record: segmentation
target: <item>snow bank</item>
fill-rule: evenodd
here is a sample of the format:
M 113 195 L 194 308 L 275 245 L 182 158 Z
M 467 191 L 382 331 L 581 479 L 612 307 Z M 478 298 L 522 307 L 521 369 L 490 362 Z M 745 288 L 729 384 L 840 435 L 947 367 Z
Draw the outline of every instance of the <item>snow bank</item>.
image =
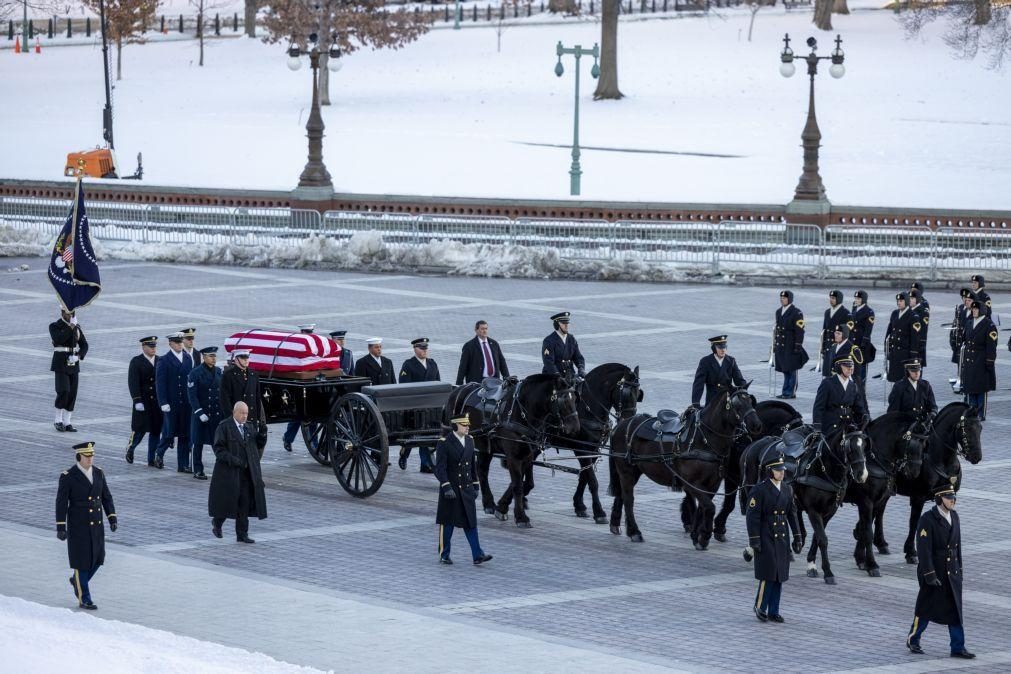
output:
M 321 670 L 281 662 L 261 653 L 254 653 L 124 622 L 103 619 L 83 612 L 49 607 L 0 594 L 0 649 L 4 654 L 4 661 L 15 667 L 12 671 L 39 672 L 93 671 L 114 674 L 199 672 L 203 674 L 243 673 L 248 674 L 310 674 Z

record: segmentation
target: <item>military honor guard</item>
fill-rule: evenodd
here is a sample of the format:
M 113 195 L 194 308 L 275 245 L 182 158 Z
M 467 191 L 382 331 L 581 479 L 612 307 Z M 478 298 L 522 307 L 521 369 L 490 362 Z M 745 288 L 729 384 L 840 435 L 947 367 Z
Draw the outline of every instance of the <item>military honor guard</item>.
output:
M 415 355 L 403 362 L 399 375 L 399 383 L 441 381 L 439 368 L 435 360 L 429 357 L 429 338 L 421 337 L 410 341 Z M 433 465 L 429 448 L 421 447 L 419 451 L 420 455 L 420 473 L 433 473 Z M 406 463 L 412 450 L 411 446 L 401 447 L 398 464 L 401 469 L 406 469 Z M 411 411 L 407 413 L 417 415 L 426 413 L 422 411 Z
M 492 555 L 486 554 L 480 546 L 477 527 L 476 502 L 479 486 L 476 470 L 474 441 L 469 437 L 470 422 L 467 416 L 451 419 L 452 432 L 440 440 L 436 448 L 435 475 L 440 484 L 436 521 L 439 526 L 438 543 L 439 562 L 448 565 L 454 564 L 451 558 L 451 539 L 455 528 L 462 528 L 470 546 L 474 565 L 480 565 L 492 559 Z
M 971 289 L 976 299 L 981 303 L 983 314 L 990 319 L 992 311 L 992 301 L 985 289 L 985 278 L 981 275 L 977 274 L 971 276 L 970 280 L 971 284 Z
M 907 360 L 918 357 L 919 340 L 918 336 L 923 327 L 908 307 L 908 296 L 906 292 L 901 292 L 896 295 L 896 309 L 892 312 L 886 332 L 884 346 L 887 365 L 886 377 L 888 382 L 894 383 L 905 377 L 903 363 Z
M 954 315 L 949 334 L 949 344 L 952 351 L 951 362 L 957 365 L 961 363 L 961 351 L 964 341 L 965 327 L 972 319 L 971 306 L 972 302 L 976 299 L 971 289 L 967 288 L 962 288 L 960 292 L 961 299 L 961 303 L 956 305 Z
M 341 368 L 345 375 L 351 376 L 354 373 L 355 361 L 352 350 L 345 345 L 347 330 L 334 330 L 329 333 L 329 337 L 342 348 L 341 357 Z
M 191 410 L 191 423 L 190 434 L 193 475 L 195 479 L 207 480 L 202 459 L 203 444 L 213 444 L 215 431 L 222 419 L 220 396 L 222 370 L 216 365 L 218 346 L 209 346 L 199 350 L 202 360 L 201 365 L 193 369 L 188 376 L 188 399 Z
M 133 404 L 131 419 L 131 434 L 126 453 L 126 463 L 133 463 L 135 450 L 147 433 L 148 437 L 148 457 L 155 457 L 161 432 L 163 420 L 156 391 L 157 336 L 147 336 L 140 339 L 142 352 L 131 359 L 128 370 L 128 385 Z
M 848 353 L 836 357 L 833 363 L 834 376 L 823 379 L 818 389 L 813 407 L 813 425 L 826 437 L 845 431 L 848 425 L 864 426 L 869 419 L 864 394 L 859 384 L 852 379 L 854 361 Z
M 80 608 L 91 610 L 97 609 L 90 592 L 90 582 L 105 559 L 105 535 L 103 510 L 113 533 L 118 529 L 117 517 L 112 497 L 102 470 L 93 464 L 95 446 L 93 442 L 85 442 L 73 446 L 76 458 L 75 465 L 60 475 L 56 502 L 56 519 L 57 537 L 67 542 L 70 568 L 74 571 L 69 580 Z
M 851 356 L 855 366 L 861 365 L 864 361 L 863 351 L 851 340 L 851 331 L 848 324 L 842 324 L 833 328 L 832 343 L 823 355 L 822 376 L 827 377 L 835 375 L 832 365 L 840 354 L 847 354 Z
M 60 319 L 50 324 L 49 331 L 53 347 L 53 355 L 51 361 L 51 370 L 55 375 L 55 410 L 54 427 L 58 432 L 74 432 L 78 430 L 70 423 L 75 407 L 79 383 L 80 363 L 88 353 L 88 343 L 76 317 L 75 312 L 62 310 Z
M 962 590 L 963 582 L 962 553 L 959 518 L 956 508 L 957 494 L 951 485 L 942 485 L 935 493 L 935 506 L 921 516 L 916 527 L 917 575 L 919 590 L 916 601 L 914 617 L 906 642 L 907 647 L 913 654 L 922 654 L 921 637 L 931 621 L 948 626 L 951 658 L 973 659 L 975 655 L 966 649 L 963 616 Z
M 821 351 L 822 357 L 818 366 L 824 377 L 831 373 L 831 359 L 825 356 L 831 350 L 834 344 L 834 335 L 837 327 L 848 324 L 851 318 L 849 310 L 844 306 L 843 295 L 840 290 L 831 290 L 829 294 L 829 308 L 825 310 L 821 335 Z
M 246 403 L 240 400 L 234 404 L 232 413 L 217 425 L 214 435 L 213 449 L 216 459 L 208 496 L 208 511 L 212 521 L 212 534 L 219 539 L 223 537 L 222 527 L 226 519 L 235 519 L 235 533 L 238 542 L 251 544 L 256 542 L 249 537 L 249 516 L 264 520 L 267 516 L 265 486 L 262 477 L 258 444 L 258 427 L 249 423 L 249 409 Z
M 475 337 L 463 344 L 456 381 L 456 385 L 473 382 L 480 383 L 486 378 L 507 379 L 510 375 L 508 367 L 500 346 L 497 341 L 488 336 L 489 327 L 487 321 L 480 320 L 475 323 Z
M 781 307 L 776 311 L 773 338 L 773 360 L 776 371 L 783 373 L 783 385 L 781 394 L 777 397 L 781 399 L 795 399 L 798 383 L 797 372 L 808 362 L 809 357 L 803 346 L 805 331 L 805 322 L 803 312 L 793 304 L 794 294 L 789 290 L 783 290 L 780 294 Z
M 917 322 L 921 326 L 919 331 L 914 331 L 914 338 L 917 356 L 921 363 L 921 367 L 927 367 L 927 344 L 930 319 L 929 308 L 922 303 L 920 292 L 914 289 L 909 292 L 909 299 L 910 311 L 913 316 L 914 326 Z
M 237 349 L 232 352 L 233 358 L 233 365 L 222 372 L 219 400 L 223 418 L 230 416 L 236 402 L 244 402 L 248 408 L 247 428 L 253 429 L 256 436 L 256 444 L 261 456 L 267 441 L 267 425 L 261 398 L 261 391 L 259 375 L 249 367 L 250 351 L 245 349 Z
M 867 366 L 874 361 L 876 356 L 876 350 L 872 341 L 872 335 L 875 319 L 875 311 L 867 305 L 868 297 L 867 291 L 857 290 L 854 296 L 851 312 L 850 340 L 859 348 L 863 357 L 863 362 L 855 365 L 855 376 L 862 382 L 867 383 Z
M 585 361 L 581 353 L 575 336 L 570 334 L 570 328 L 571 312 L 564 311 L 551 316 L 554 330 L 542 341 L 542 358 L 543 364 L 542 373 L 560 375 L 569 379 L 574 375 L 581 378 L 585 376 Z
M 292 444 L 301 429 L 303 419 L 297 418 L 288 422 L 282 437 L 283 447 L 288 453 L 294 450 Z M 299 326 L 299 334 L 314 334 L 316 324 L 304 324 Z
M 912 282 L 910 292 L 915 291 L 918 293 L 919 298 L 919 302 L 923 307 L 927 314 L 929 315 L 930 311 L 930 305 L 925 295 L 923 284 L 919 282 Z
M 747 384 L 734 358 L 727 354 L 727 334 L 709 338 L 712 353 L 702 358 L 699 362 L 695 375 L 692 391 L 692 406 L 701 408 L 703 392 L 705 394 L 705 405 L 723 392 L 729 390 L 731 386 L 742 387 Z
M 935 396 L 930 383 L 922 378 L 921 365 L 917 359 L 910 359 L 903 364 L 907 374 L 906 378 L 895 384 L 889 394 L 887 412 L 897 412 L 910 413 L 928 421 L 934 417 L 938 410 Z
M 966 325 L 964 339 L 965 353 L 961 371 L 962 390 L 966 396 L 966 402 L 977 409 L 980 420 L 986 419 L 988 392 L 996 390 L 996 376 L 995 365 L 998 337 L 997 329 L 985 312 L 986 306 L 977 298 L 971 305 L 972 317 Z
M 191 365 L 191 369 L 198 366 L 201 362 L 199 353 L 195 347 L 195 336 L 196 328 L 190 327 L 179 330 L 183 338 L 183 351 L 189 359 Z
M 392 361 L 388 358 L 382 355 L 382 338 L 374 337 L 367 340 L 368 354 L 358 359 L 355 365 L 354 373 L 356 376 L 367 377 L 371 380 L 373 385 L 393 384 L 397 383 Z
M 745 560 L 753 559 L 755 577 L 759 582 L 753 609 L 757 618 L 762 622 L 784 623 L 784 619 L 780 612 L 780 603 L 783 583 L 788 580 L 790 568 L 790 547 L 787 542 L 788 536 L 792 532 L 792 549 L 797 554 L 801 553 L 802 545 L 798 516 L 791 485 L 784 483 L 785 463 L 783 455 L 779 454 L 771 456 L 762 468 L 766 478 L 750 490 L 746 519 L 750 546 L 745 551 Z
M 147 464 L 160 469 L 164 467 L 164 454 L 175 439 L 177 455 L 177 472 L 192 473 L 189 463 L 191 412 L 187 394 L 188 376 L 192 368 L 190 358 L 184 351 L 182 333 L 177 332 L 167 336 L 169 351 L 156 361 L 156 394 L 163 416 L 161 439 L 154 454 L 149 452 Z

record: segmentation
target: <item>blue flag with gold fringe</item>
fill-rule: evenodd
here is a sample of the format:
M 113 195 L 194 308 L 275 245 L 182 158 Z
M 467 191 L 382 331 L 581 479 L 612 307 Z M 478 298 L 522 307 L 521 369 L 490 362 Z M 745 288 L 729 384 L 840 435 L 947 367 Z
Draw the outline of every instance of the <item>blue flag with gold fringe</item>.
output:
M 48 272 L 49 279 L 55 290 L 62 306 L 68 312 L 89 305 L 101 292 L 101 283 L 97 259 L 91 243 L 82 182 L 78 179 L 74 202 L 70 213 L 56 240 L 52 254 Z

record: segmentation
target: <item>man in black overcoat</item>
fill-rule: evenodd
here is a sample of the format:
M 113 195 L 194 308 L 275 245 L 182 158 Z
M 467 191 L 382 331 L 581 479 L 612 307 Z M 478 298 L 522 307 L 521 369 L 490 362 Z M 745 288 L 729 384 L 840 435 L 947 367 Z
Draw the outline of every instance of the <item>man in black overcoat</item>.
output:
M 992 301 L 989 295 L 985 289 L 985 280 L 982 275 L 977 274 L 970 277 L 972 291 L 975 299 L 979 300 L 982 306 L 982 311 L 985 316 L 990 318 L 992 314 Z
M 692 405 L 697 408 L 702 405 L 702 396 L 704 391 L 706 404 L 733 386 L 742 387 L 747 384 L 734 358 L 727 354 L 727 335 L 720 335 L 709 339 L 712 353 L 702 358 L 699 362 L 695 375 L 692 392 Z
M 820 365 L 823 376 L 828 376 L 825 370 L 830 370 L 831 359 L 826 359 L 823 355 L 831 350 L 835 343 L 834 335 L 838 327 L 847 324 L 850 320 L 850 313 L 843 303 L 843 293 L 838 290 L 831 290 L 829 294 L 829 308 L 824 311 L 823 326 L 821 334 L 821 345 L 820 352 L 823 356 L 821 360 Z
M 750 491 L 746 520 L 750 546 L 745 552 L 745 560 L 753 558 L 755 576 L 759 583 L 754 606 L 754 612 L 760 621 L 781 623 L 785 621 L 780 612 L 780 601 L 783 583 L 789 579 L 790 548 L 787 542 L 788 534 L 792 532 L 793 537 L 792 550 L 799 555 L 802 545 L 798 516 L 791 486 L 783 482 L 785 462 L 782 452 L 769 457 L 763 467 L 767 477 Z
M 917 574 L 919 586 L 913 622 L 905 644 L 916 655 L 924 652 L 920 645 L 921 636 L 931 621 L 948 625 L 951 657 L 971 659 L 976 656 L 966 650 L 963 622 L 962 588 L 963 578 L 959 517 L 955 510 L 956 494 L 950 483 L 939 487 L 935 493 L 935 506 L 920 517 L 915 534 L 918 563 Z
M 219 400 L 222 412 L 222 417 L 226 418 L 232 415 L 235 403 L 241 401 L 247 404 L 248 411 L 247 425 L 256 433 L 256 444 L 261 456 L 267 441 L 267 424 L 261 397 L 261 387 L 258 373 L 249 368 L 250 351 L 243 349 L 237 349 L 232 352 L 233 358 L 233 365 L 224 369 L 221 376 Z
M 464 344 L 462 348 L 456 381 L 457 385 L 474 382 L 481 383 L 485 378 L 492 377 L 504 380 L 510 376 L 508 366 L 497 341 L 488 337 L 488 323 L 480 319 L 475 325 L 475 337 Z
M 55 390 L 56 394 L 54 427 L 61 432 L 77 432 L 70 422 L 75 407 L 78 390 L 80 363 L 86 357 L 88 350 L 88 343 L 82 330 L 77 321 L 75 313 L 61 310 L 61 318 L 48 326 L 53 348 L 53 355 L 51 361 L 51 370 L 55 375 Z
M 69 579 L 80 608 L 94 610 L 98 608 L 92 601 L 89 583 L 105 559 L 103 509 L 108 520 L 111 531 L 116 532 L 118 525 L 114 504 L 102 470 L 93 464 L 94 442 L 75 444 L 76 464 L 60 476 L 55 510 L 56 516 L 57 538 L 67 541 L 69 562 L 74 573 Z
M 435 475 L 440 484 L 436 521 L 439 526 L 438 546 L 439 560 L 441 564 L 454 564 L 450 557 L 452 535 L 455 528 L 463 528 L 472 553 L 473 564 L 480 565 L 492 559 L 492 555 L 485 554 L 480 545 L 477 528 L 476 501 L 479 485 L 476 470 L 474 443 L 469 436 L 470 421 L 467 415 L 451 419 L 452 432 L 440 440 L 436 448 L 436 460 Z
M 913 315 L 914 324 L 920 324 L 920 330 L 914 330 L 914 340 L 916 343 L 916 352 L 921 363 L 921 367 L 927 367 L 927 347 L 930 319 L 929 307 L 922 303 L 920 292 L 914 289 L 909 292 L 909 300 L 910 310 Z
M 921 366 L 917 359 L 911 359 L 904 364 L 908 376 L 893 386 L 889 395 L 887 412 L 898 412 L 911 413 L 925 420 L 931 420 L 938 410 L 934 393 L 929 382 L 922 379 Z
M 187 393 L 191 411 L 191 425 L 190 434 L 193 474 L 195 479 L 207 480 L 202 459 L 204 444 L 213 444 L 215 432 L 223 417 L 219 400 L 221 385 L 222 371 L 216 364 L 218 346 L 209 346 L 199 350 L 202 362 L 189 373 Z
M 803 346 L 805 331 L 805 322 L 803 312 L 793 304 L 794 294 L 789 289 L 780 292 L 781 307 L 776 310 L 773 338 L 773 357 L 775 370 L 784 374 L 782 393 L 777 397 L 781 399 L 795 399 L 798 381 L 797 372 L 808 362 L 809 357 Z
M 156 390 L 157 336 L 148 336 L 140 339 L 142 352 L 131 359 L 128 370 L 128 385 L 133 404 L 131 420 L 131 434 L 126 453 L 126 463 L 133 463 L 135 449 L 143 439 L 144 435 L 148 434 L 148 452 L 150 456 L 155 456 L 160 436 L 163 417 L 158 403 Z
M 231 415 L 219 423 L 215 433 L 213 448 L 216 460 L 209 488 L 208 511 L 212 518 L 212 532 L 216 538 L 222 538 L 222 526 L 226 518 L 232 518 L 236 520 L 235 526 L 237 541 L 245 543 L 255 543 L 248 535 L 249 517 L 254 516 L 261 520 L 267 517 L 264 483 L 262 479 L 259 452 L 256 439 L 257 429 L 247 424 L 248 406 L 240 400 L 235 405 Z
M 851 313 L 850 340 L 860 349 L 865 362 L 855 365 L 855 376 L 862 382 L 867 382 L 867 366 L 875 360 L 876 350 L 872 341 L 872 335 L 875 319 L 875 311 L 867 305 L 868 295 L 863 289 L 855 292 Z
M 373 385 L 397 384 L 397 381 L 392 361 L 388 358 L 382 355 L 382 338 L 375 337 L 367 340 L 368 353 L 356 361 L 354 372 L 355 376 L 370 378 Z
M 428 357 L 430 339 L 426 337 L 413 339 L 411 343 L 415 354 L 404 362 L 399 373 L 399 383 L 441 381 L 440 371 L 435 360 Z M 411 410 L 403 412 L 413 427 L 420 428 L 427 428 L 440 425 L 441 411 L 435 413 L 424 410 Z M 424 447 L 419 447 L 421 473 L 432 473 L 433 469 L 430 449 Z M 412 449 L 411 445 L 401 446 L 398 462 L 400 469 L 404 470 Z
M 554 330 L 542 340 L 542 373 L 560 375 L 567 378 L 572 376 L 585 377 L 585 360 L 574 335 L 569 333 L 571 316 L 570 312 L 566 311 L 551 316 Z
M 854 361 L 848 353 L 837 357 L 833 364 L 834 376 L 823 379 L 818 389 L 813 407 L 813 424 L 826 437 L 846 429 L 847 425 L 854 424 L 863 428 L 869 418 L 864 394 L 859 383 L 853 380 Z
M 886 377 L 888 382 L 896 383 L 905 376 L 903 363 L 907 360 L 920 357 L 918 351 L 920 344 L 918 336 L 923 327 L 915 315 L 908 306 L 908 293 L 902 292 L 896 295 L 896 310 L 892 311 L 886 331 L 884 346 L 887 362 L 887 368 Z
M 964 338 L 964 358 L 961 370 L 962 391 L 966 394 L 966 402 L 977 409 L 980 420 L 986 419 L 988 391 L 996 390 L 996 379 L 995 362 L 997 353 L 998 333 L 997 328 L 985 312 L 985 305 L 978 299 L 971 302 L 971 317 L 965 325 Z

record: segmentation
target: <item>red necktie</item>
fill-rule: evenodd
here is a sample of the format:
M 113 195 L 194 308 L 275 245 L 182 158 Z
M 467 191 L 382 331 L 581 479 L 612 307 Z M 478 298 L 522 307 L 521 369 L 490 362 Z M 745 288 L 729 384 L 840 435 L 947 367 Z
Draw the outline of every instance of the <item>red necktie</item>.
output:
M 492 357 L 489 349 L 488 342 L 484 341 L 483 340 L 482 345 L 484 354 L 487 366 L 488 376 L 492 378 L 495 374 L 495 370 Z

